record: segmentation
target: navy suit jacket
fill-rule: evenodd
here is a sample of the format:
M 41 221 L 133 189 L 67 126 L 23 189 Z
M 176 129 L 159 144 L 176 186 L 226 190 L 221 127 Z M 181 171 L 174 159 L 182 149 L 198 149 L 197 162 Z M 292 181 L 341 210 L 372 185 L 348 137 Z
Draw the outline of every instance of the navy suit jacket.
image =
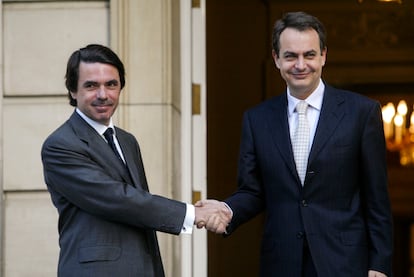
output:
M 138 143 L 134 136 L 116 127 L 116 134 L 124 155 L 128 168 L 123 165 L 102 137 L 74 111 L 70 119 L 48 137 L 44 143 L 41 152 L 44 170 L 44 177 L 53 202 L 59 212 L 59 238 L 60 252 L 58 270 L 58 277 L 73 276 L 80 277 L 101 276 L 99 277 L 128 276 L 162 277 L 164 274 L 155 231 L 180 234 L 186 212 L 186 204 L 149 193 Z
M 351 92 L 339 90 L 326 85 L 323 102 L 315 136 L 310 152 L 305 182 L 303 188 L 296 172 L 289 132 L 287 104 L 287 93 L 271 99 L 249 110 L 244 114 L 240 150 L 238 189 L 232 196 L 225 200 L 235 213 L 228 230 L 230 232 L 265 209 L 266 216 L 261 251 L 261 276 L 301 276 L 303 241 L 307 240 L 317 272 L 319 277 L 366 277 L 370 268 L 391 275 L 392 235 L 392 221 L 387 186 L 386 152 L 381 115 L 380 105 L 373 100 Z

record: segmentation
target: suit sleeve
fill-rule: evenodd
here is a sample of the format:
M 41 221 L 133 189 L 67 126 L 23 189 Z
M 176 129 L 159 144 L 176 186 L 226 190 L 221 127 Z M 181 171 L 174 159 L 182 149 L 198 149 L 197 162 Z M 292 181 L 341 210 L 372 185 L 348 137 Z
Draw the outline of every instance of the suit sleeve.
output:
M 73 206 L 105 220 L 114 221 L 141 228 L 176 234 L 180 234 L 186 211 L 186 204 L 160 196 L 153 195 L 141 187 L 126 183 L 122 178 L 118 178 L 113 169 L 103 161 L 99 161 L 99 155 L 94 156 L 89 146 L 73 134 L 66 132 L 66 135 L 52 135 L 46 140 L 42 148 L 42 158 L 45 181 L 52 196 L 52 200 L 58 209 L 61 218 L 68 216 Z M 145 176 L 142 177 L 146 183 Z
M 363 189 L 362 193 L 363 197 L 363 201 L 366 206 L 366 218 L 368 230 L 368 235 L 370 243 L 370 253 L 369 257 L 370 269 L 378 270 L 387 274 L 387 276 L 391 276 L 392 246 L 392 218 L 388 193 L 387 184 L 386 150 L 380 106 L 378 104 L 373 106 L 369 113 L 364 126 L 361 149 L 362 169 L 362 179 Z
M 257 157 L 255 149 L 255 143 L 254 136 L 251 124 L 251 119 L 248 112 L 246 112 L 243 117 L 242 131 L 239 157 L 238 174 L 238 188 L 236 192 L 224 201 L 229 205 L 233 212 L 233 218 L 227 230 L 229 234 L 240 225 L 246 222 L 257 215 L 264 210 L 263 189 Z

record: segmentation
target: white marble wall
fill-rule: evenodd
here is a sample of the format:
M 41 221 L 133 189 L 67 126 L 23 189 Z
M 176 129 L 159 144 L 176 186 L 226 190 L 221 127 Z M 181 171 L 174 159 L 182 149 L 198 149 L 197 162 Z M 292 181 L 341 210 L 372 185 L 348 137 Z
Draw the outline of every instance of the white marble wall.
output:
M 58 257 L 57 213 L 52 204 L 48 192 L 6 192 L 4 209 L 5 215 L 4 232 L 6 236 L 3 243 L 4 251 L 4 270 L 2 276 L 8 277 L 19 276 L 17 277 L 30 276 L 39 277 L 56 276 L 56 270 Z
M 106 1 L 16 2 L 2 3 L 3 17 L 2 49 L 4 69 L 1 79 L 4 83 L 0 100 L 3 131 L 0 138 L 0 160 L 3 160 L 1 180 L 4 194 L 1 211 L 5 215 L 2 225 L 3 239 L 2 276 L 8 277 L 21 276 L 41 277 L 56 276 L 56 269 L 58 252 L 57 215 L 43 181 L 40 151 L 41 144 L 49 133 L 56 128 L 69 116 L 73 109 L 68 103 L 64 86 L 64 78 L 66 62 L 70 54 L 76 49 L 95 42 L 109 45 L 120 55 L 126 66 L 127 85 L 122 93 L 122 101 L 115 119 L 118 125 L 134 133 L 140 142 L 150 188 L 153 193 L 176 198 L 179 179 L 179 124 L 180 120 L 179 101 L 178 90 L 173 95 L 172 46 L 171 6 L 180 2 L 170 0 L 113 0 Z M 173 258 L 177 251 L 173 246 L 174 237 L 160 233 L 160 244 L 167 275 L 172 276 L 171 272 L 175 272 Z

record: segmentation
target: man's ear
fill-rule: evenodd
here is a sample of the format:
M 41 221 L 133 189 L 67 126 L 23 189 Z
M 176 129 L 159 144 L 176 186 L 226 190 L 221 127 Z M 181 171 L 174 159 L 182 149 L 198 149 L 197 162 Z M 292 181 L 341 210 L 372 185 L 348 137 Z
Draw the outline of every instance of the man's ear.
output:
M 273 60 L 277 68 L 280 69 L 279 61 L 278 56 L 275 50 L 273 48 L 272 53 Z
M 323 59 L 322 62 L 322 66 L 324 66 L 326 62 L 327 56 L 327 47 L 326 47 L 322 50 L 321 54 Z
M 73 99 L 76 99 L 77 93 L 75 92 L 70 91 L 70 94 Z

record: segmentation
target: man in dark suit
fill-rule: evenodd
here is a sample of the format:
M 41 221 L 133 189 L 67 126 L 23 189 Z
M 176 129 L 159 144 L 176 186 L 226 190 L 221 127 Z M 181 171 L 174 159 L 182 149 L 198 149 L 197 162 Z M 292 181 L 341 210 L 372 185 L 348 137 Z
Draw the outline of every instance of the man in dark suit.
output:
M 244 114 L 240 150 L 238 190 L 224 202 L 233 210 L 233 217 L 226 234 L 231 234 L 238 226 L 265 210 L 266 216 L 261 253 L 260 276 L 317 277 L 378 277 L 391 276 L 392 234 L 392 220 L 387 189 L 387 176 L 385 144 L 379 103 L 357 94 L 333 88 L 320 80 L 327 53 L 325 28 L 316 17 L 301 12 L 293 12 L 285 15 L 282 19 L 277 21 L 273 30 L 273 59 L 287 85 L 287 92 L 249 110 Z M 215 231 L 218 225 L 211 221 L 206 221 L 206 228 Z M 205 200 L 195 205 L 210 203 L 225 206 L 213 200 Z M 300 106 L 304 106 L 304 112 L 300 111 Z
M 125 72 L 123 64 L 114 52 L 105 46 L 97 45 L 90 45 L 72 53 L 68 61 L 66 75 L 66 84 L 71 105 L 77 107 L 70 118 L 46 139 L 41 152 L 44 171 L 44 177 L 53 202 L 59 213 L 59 238 L 60 252 L 58 270 L 58 276 L 63 277 L 69 276 L 130 277 L 163 277 L 164 273 L 155 231 L 159 231 L 174 234 L 191 233 L 194 222 L 199 224 L 208 220 L 216 222 L 228 222 L 230 215 L 228 210 L 210 206 L 198 207 L 149 193 L 139 146 L 133 135 L 113 125 L 112 116 L 116 109 L 121 91 L 125 84 Z

